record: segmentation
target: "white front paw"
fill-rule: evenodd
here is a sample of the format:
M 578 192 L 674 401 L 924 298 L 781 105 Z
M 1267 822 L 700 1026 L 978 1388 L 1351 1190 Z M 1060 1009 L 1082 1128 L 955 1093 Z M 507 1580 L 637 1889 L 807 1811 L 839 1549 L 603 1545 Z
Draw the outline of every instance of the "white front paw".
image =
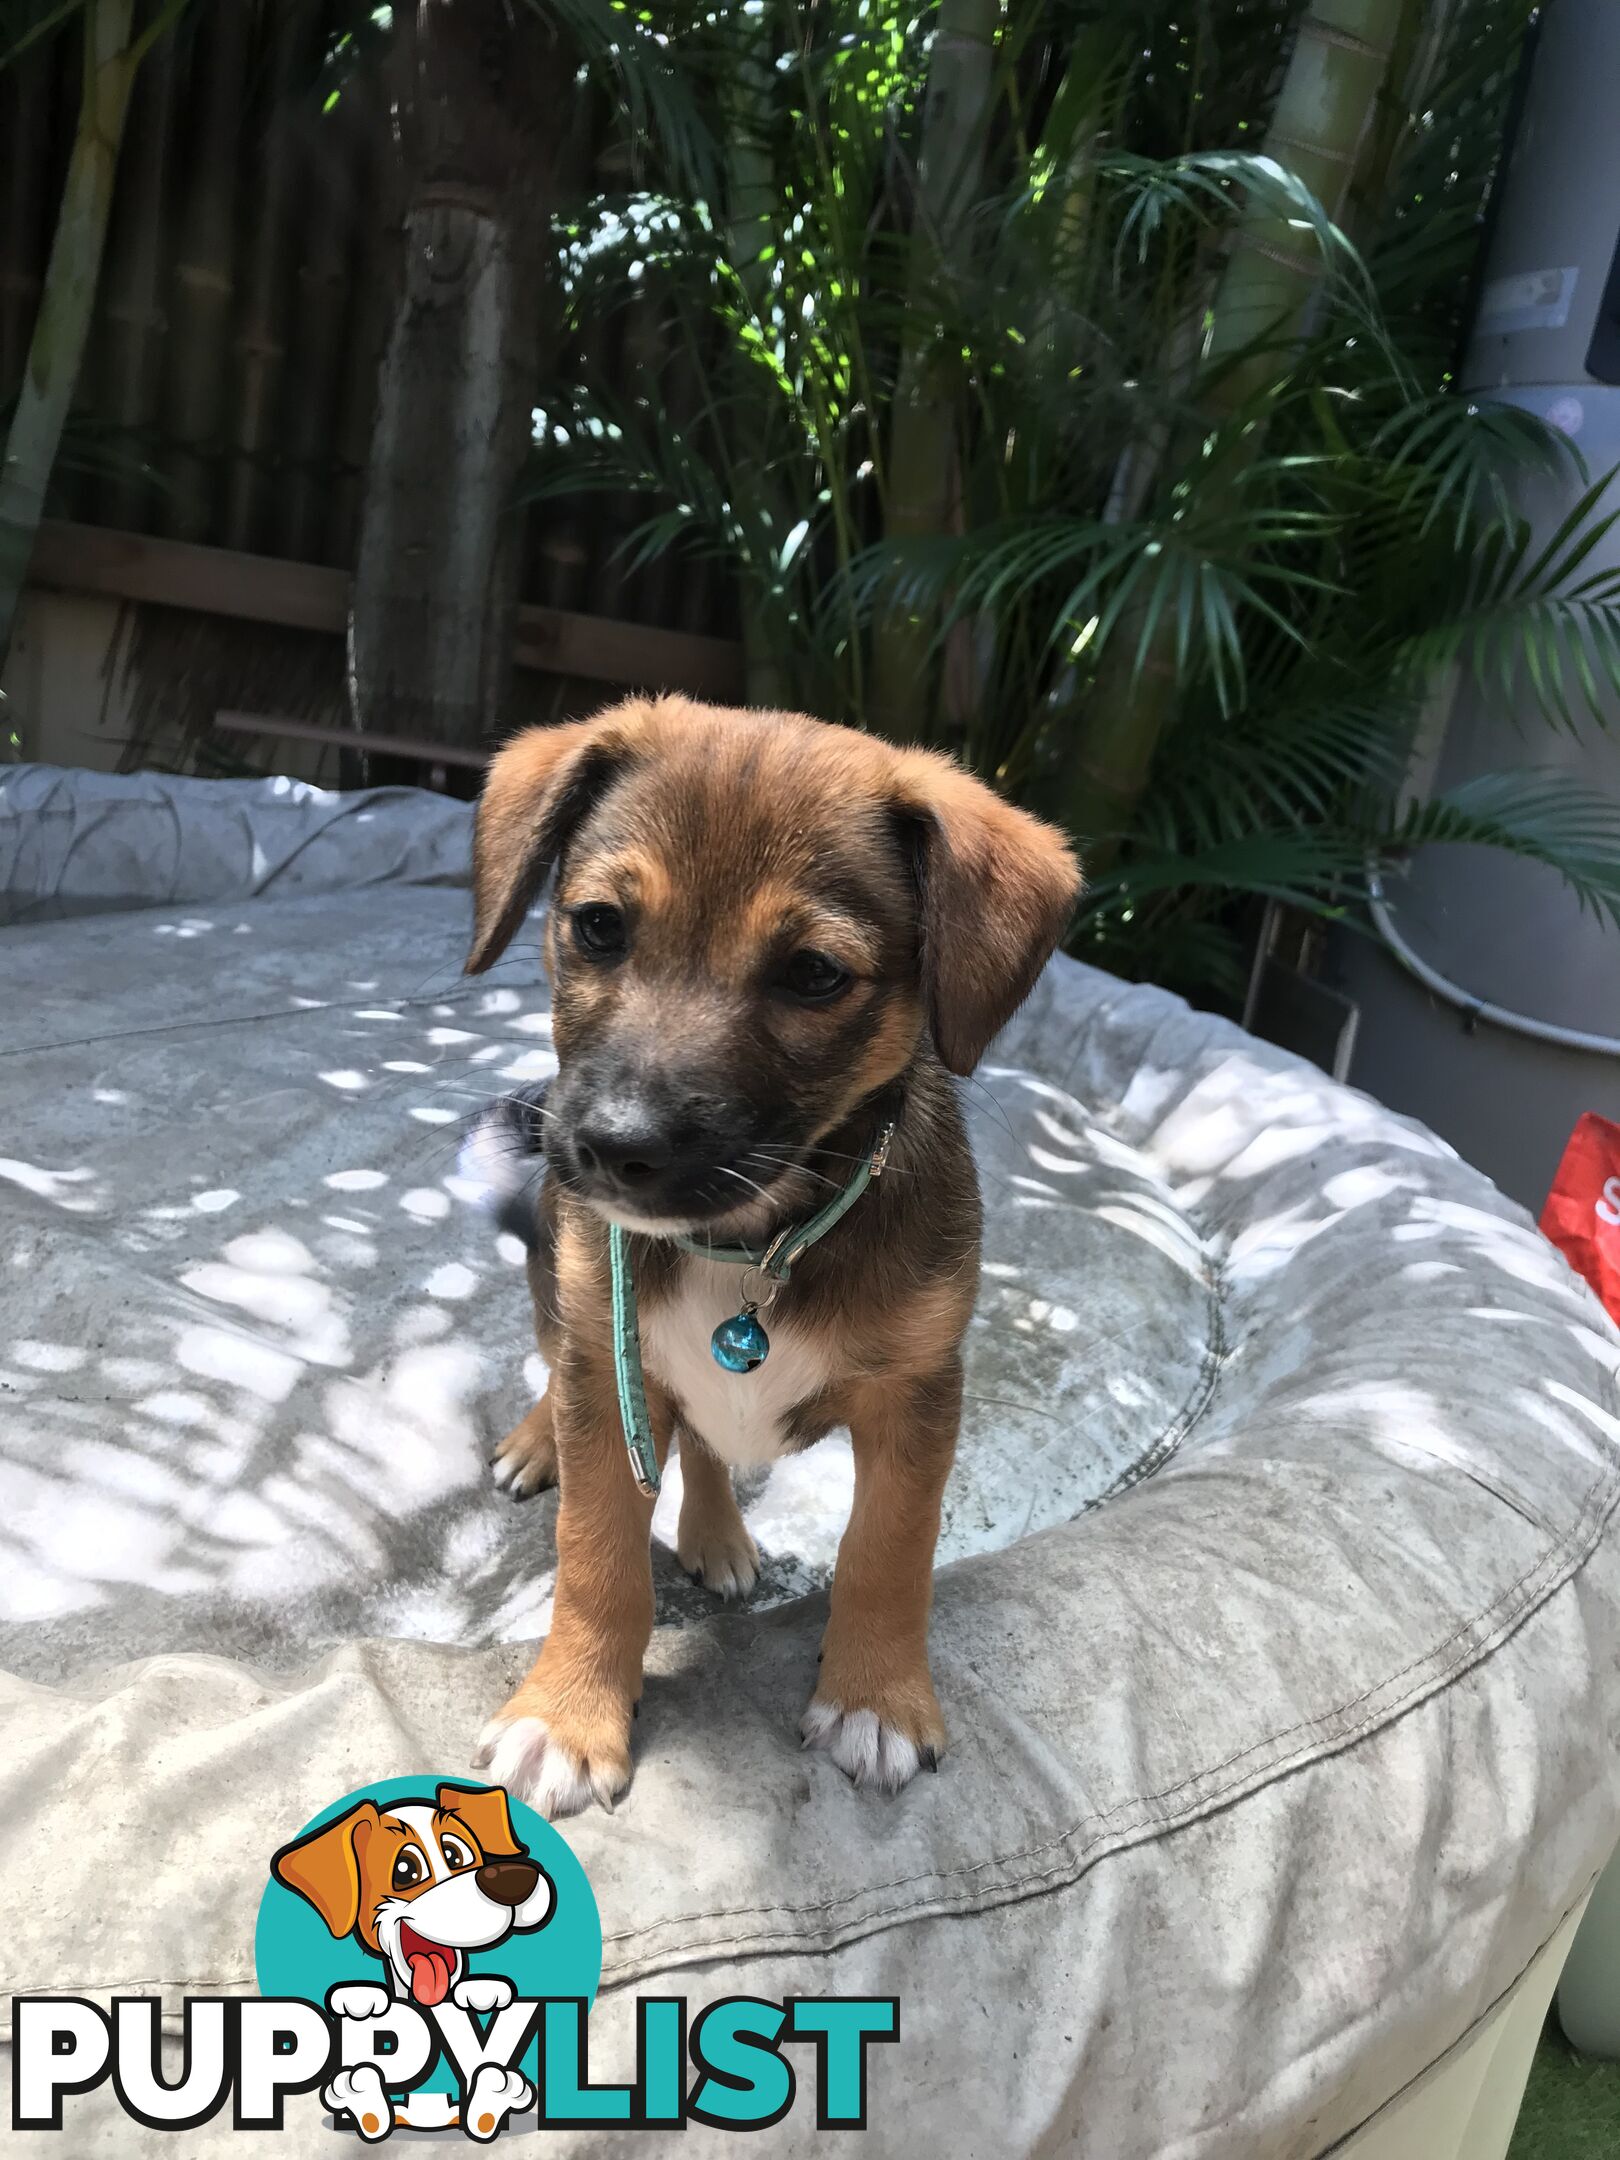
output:
M 365 2020 L 383 2017 L 388 2010 L 390 1998 L 386 1989 L 379 1985 L 367 1982 L 342 1984 L 333 1987 L 327 1994 L 327 2007 L 335 2015 L 344 2019 Z
M 504 1787 L 510 1795 L 528 1803 L 549 1819 L 571 1815 L 590 1805 L 593 1798 L 609 1811 L 629 1782 L 629 1764 L 588 1765 L 552 1737 L 543 1719 L 521 1715 L 509 1721 L 499 1717 L 486 1727 L 473 1758 L 474 1766 L 485 1770 L 490 1782 Z
M 351 2117 L 361 2137 L 370 2143 L 387 2137 L 394 2126 L 393 2108 L 385 2092 L 380 2074 L 375 2065 L 365 2064 L 351 2070 L 340 2071 L 322 2090 L 322 2102 L 333 2115 Z
M 804 1745 L 826 1752 L 857 1786 L 873 1787 L 891 1794 L 901 1791 L 924 1765 L 937 1769 L 937 1748 L 921 1745 L 869 1708 L 846 1709 L 837 1703 L 813 1698 L 800 1723 Z
M 451 1992 L 452 2003 L 463 2010 L 480 2014 L 497 2012 L 507 2007 L 514 1999 L 514 1989 L 510 1981 L 500 1975 L 470 1975 L 455 1984 Z
M 468 2135 L 479 2141 L 488 2141 L 496 2135 L 511 2114 L 521 2112 L 531 2104 L 534 2096 L 528 2082 L 520 2073 L 484 2063 L 476 2073 L 463 2109 L 462 2126 Z

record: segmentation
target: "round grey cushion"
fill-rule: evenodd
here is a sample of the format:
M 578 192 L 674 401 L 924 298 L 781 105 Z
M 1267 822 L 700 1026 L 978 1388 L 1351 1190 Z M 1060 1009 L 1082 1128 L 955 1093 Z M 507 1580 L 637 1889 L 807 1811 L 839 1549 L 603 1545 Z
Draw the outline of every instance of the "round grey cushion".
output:
M 660 1611 L 629 1799 L 568 1826 L 603 1908 L 607 1961 L 591 2046 L 596 2076 L 630 2068 L 636 1992 L 897 1993 L 903 2039 L 872 2059 L 874 2150 L 1260 2159 L 1323 2153 L 1469 2032 L 1576 1904 L 1615 1842 L 1620 1570 L 1610 1524 L 1620 1485 L 1620 1337 L 1528 1220 L 1425 1131 L 1170 997 L 1058 961 L 969 1090 L 991 1216 L 960 1466 L 951 1489 L 932 1642 L 953 1745 L 938 1775 L 885 1802 L 797 1748 L 841 1500 L 837 1445 L 758 1476 L 747 1495 L 775 1606 L 719 1613 L 659 1555 Z M 13 1217 L 0 1484 L 0 1660 L 28 1680 L 0 1681 L 0 1801 L 18 1832 L 0 1866 L 0 1987 L 198 1986 L 241 1977 L 262 1877 L 243 1816 L 272 1844 L 362 1777 L 463 1768 L 471 1735 L 544 1626 L 552 1500 L 515 1510 L 487 1487 L 482 1453 L 523 1405 L 524 1289 L 454 1171 L 454 1115 L 547 1062 L 544 998 L 526 961 L 475 987 L 458 982 L 465 894 L 395 881 L 366 890 L 363 849 L 354 886 L 283 900 L 165 894 L 182 905 L 13 931 L 3 947 L 16 1023 L 4 1057 Z M 130 1858 L 91 1935 L 16 1860 L 104 1830 Z M 402 795 L 365 827 L 399 860 L 415 809 Z M 772 2133 L 774 2152 L 820 2144 L 803 2105 Z M 175 1812 L 203 1826 L 183 1868 L 170 1849 Z M 77 1765 L 70 1812 L 51 1766 Z

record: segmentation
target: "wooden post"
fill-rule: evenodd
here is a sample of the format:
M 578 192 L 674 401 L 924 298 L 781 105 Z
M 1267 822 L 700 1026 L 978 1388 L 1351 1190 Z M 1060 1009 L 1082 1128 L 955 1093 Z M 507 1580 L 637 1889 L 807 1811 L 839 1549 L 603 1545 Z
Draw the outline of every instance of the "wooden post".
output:
M 559 45 L 531 10 L 495 0 L 419 0 L 401 15 L 395 50 L 396 98 L 406 177 L 403 277 L 383 358 L 366 481 L 350 629 L 352 706 L 356 727 L 474 747 L 498 727 L 510 696 L 518 538 L 510 498 L 526 452 L 537 369 L 539 312 L 552 161 L 573 76 Z
M 87 340 L 106 235 L 118 155 L 138 56 L 131 51 L 132 0 L 92 0 L 83 17 L 84 69 L 79 124 L 70 160 L 39 312 L 0 471 L 0 666 L 6 657 L 54 462 Z

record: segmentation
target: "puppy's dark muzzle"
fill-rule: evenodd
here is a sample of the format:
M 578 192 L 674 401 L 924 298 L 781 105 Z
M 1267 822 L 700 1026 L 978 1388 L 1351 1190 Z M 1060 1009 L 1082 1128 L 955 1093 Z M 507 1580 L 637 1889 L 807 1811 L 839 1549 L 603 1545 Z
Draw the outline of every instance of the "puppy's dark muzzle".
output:
M 657 1191 L 675 1170 L 685 1166 L 676 1159 L 683 1153 L 672 1126 L 641 1106 L 614 1103 L 600 1107 L 576 1123 L 570 1137 L 577 1169 L 587 1180 L 633 1196 Z
M 537 1886 L 542 1871 L 536 1863 L 526 1858 L 514 1857 L 484 1862 L 476 1869 L 474 1879 L 479 1889 L 495 1903 L 513 1909 L 524 1903 Z
M 556 1106 L 547 1140 L 548 1156 L 567 1182 L 586 1197 L 598 1198 L 650 1216 L 703 1215 L 745 1201 L 754 1182 L 731 1167 L 757 1128 L 757 1118 L 735 1097 L 616 1077 L 605 1084 L 586 1072 L 568 1077 L 552 1099 Z

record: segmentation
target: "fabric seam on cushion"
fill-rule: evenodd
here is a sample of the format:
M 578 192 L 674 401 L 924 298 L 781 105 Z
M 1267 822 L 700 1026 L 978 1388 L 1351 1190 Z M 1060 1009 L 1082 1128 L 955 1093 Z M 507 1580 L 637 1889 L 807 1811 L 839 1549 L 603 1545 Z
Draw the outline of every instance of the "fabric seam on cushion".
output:
M 1110 1834 L 1110 1826 L 1134 1809 L 1154 1809 L 1196 1785 L 1307 1731 L 1318 1730 L 1326 1741 L 1335 1722 L 1443 1653 L 1496 1614 L 1522 1621 L 1584 1564 L 1620 1494 L 1620 1469 L 1611 1469 L 1589 1489 L 1568 1532 L 1491 1602 L 1427 1652 L 1337 1708 L 1273 1734 L 1159 1792 L 1130 1797 L 1035 1846 L 992 1856 L 945 1873 L 925 1873 L 891 1880 L 839 1898 L 805 1906 L 751 1906 L 675 1916 L 604 1937 L 606 1942 L 631 1945 L 662 1931 L 718 1920 L 781 1914 L 786 1919 L 834 1912 L 867 1899 L 925 1883 L 946 1884 L 967 1876 L 1043 1857 L 1095 1825 L 1097 1832 L 1071 1853 L 1077 1862 Z M 1419 1683 L 1382 1711 L 1375 1711 L 1337 1736 L 1336 1753 L 1376 1725 L 1390 1722 L 1424 1691 Z M 1516 1615 L 1509 1610 L 1524 1587 L 1551 1565 L 1567 1556 L 1569 1569 L 1537 1599 L 1521 1598 Z M 1434 1674 L 1437 1683 L 1456 1678 L 1488 1655 L 1483 1646 L 1477 1655 L 1463 1654 Z M 1001 1896 L 1050 1879 L 1064 1870 L 1058 1866 L 997 1887 Z M 1244 1782 L 1239 1776 L 1194 1805 L 1207 1813 Z M 1190 1814 L 1166 1818 L 1160 1827 L 1169 1831 L 1192 1819 Z M 905 1906 L 865 1918 L 873 1922 L 908 1910 Z M 1140 1825 L 1118 1824 L 1120 1834 L 1148 1825 L 1151 1814 Z M 1583 1527 L 1588 1512 L 1595 1514 L 1590 1532 Z M 939 1893 L 958 1899 L 973 1893 Z M 1287 1768 L 1301 1767 L 1297 1758 Z
M 1124 1470 L 1108 1488 L 1083 1505 L 1072 1520 L 1077 1520 L 1156 1474 L 1182 1448 L 1215 1399 L 1216 1386 L 1227 1355 L 1224 1305 L 1225 1271 L 1200 1244 L 1204 1256 L 1206 1300 L 1206 1342 L 1198 1376 L 1182 1408 L 1148 1449 Z
M 783 1923 L 748 1934 L 728 1934 L 661 1953 L 682 1963 L 736 1954 L 756 1943 L 771 1943 L 784 1954 L 811 1954 L 843 1946 L 842 1942 L 791 1942 L 791 1921 L 802 1916 L 829 1914 L 857 1903 L 861 1897 L 877 1896 L 929 1880 L 943 1884 L 992 1868 L 1040 1856 L 1070 1842 L 1084 1826 L 1083 1822 L 1041 1845 L 1014 1854 L 993 1856 L 944 1876 L 919 1875 L 873 1886 L 866 1891 L 808 1907 L 759 1906 L 674 1916 L 639 1929 L 604 1936 L 605 1944 L 641 1946 L 643 1956 L 659 1956 L 650 1946 L 650 1938 L 671 1928 L 694 1927 L 715 1920 L 783 1914 Z M 1065 1879 L 1077 1882 L 1102 1855 L 1096 1851 L 1114 1836 L 1122 1843 L 1140 1829 L 1167 1836 L 1215 1810 L 1245 1782 L 1240 1778 L 1213 1793 L 1179 1818 L 1152 1824 L 1151 1815 L 1138 1824 L 1118 1825 L 1112 1832 L 1105 1826 L 1132 1806 L 1152 1807 L 1162 1795 L 1137 1797 L 1088 1820 L 1103 1826 L 1058 1864 L 992 1887 L 986 1894 L 977 1889 L 939 1890 L 930 1900 L 911 1900 L 873 1913 L 853 1914 L 842 1924 L 864 1934 L 877 1931 L 888 1921 L 910 1918 L 945 1917 L 972 1906 L 974 1900 L 984 1894 L 986 1910 L 1042 1894 Z M 1570 1562 L 1562 1578 L 1534 1603 L 1522 1600 L 1522 1608 L 1480 1653 L 1436 1674 L 1430 1697 L 1485 1662 L 1494 1648 L 1576 1575 L 1595 1547 L 1605 1521 L 1620 1496 L 1619 1471 L 1590 1488 L 1580 1514 L 1595 1510 L 1595 1518 L 1578 1551 L 1568 1553 L 1581 1527 L 1580 1516 L 1560 1544 Z M 1416 1686 L 1382 1713 L 1377 1711 L 1342 1733 L 1314 1759 L 1345 1751 L 1373 1730 L 1389 1724 L 1424 1693 Z M 1560 1555 L 1560 1547 L 1552 1547 L 1510 1589 L 1447 1640 L 1447 1644 L 1508 1604 L 1513 1595 Z M 154 1981 L 116 1983 L 121 1987 L 158 1986 L 186 1990 L 208 1985 L 231 1986 L 239 1982 Z M 639 1976 L 636 1957 L 624 1958 L 625 1971 L 603 1979 L 604 1987 L 626 1986 Z M 1311 1722 L 1322 1726 L 1380 1690 L 1374 1688 L 1323 1719 Z M 1303 1758 L 1273 1766 L 1274 1774 L 1267 1783 L 1306 1765 Z M 1262 1742 L 1215 1768 L 1218 1772 L 1269 1744 Z M 102 1991 L 106 1984 L 73 1981 L 72 1986 Z M 37 1992 L 61 1991 L 64 1983 L 53 1983 Z M 1296 1726 L 1273 1738 L 1286 1738 L 1303 1728 Z M 1183 1780 L 1181 1785 L 1166 1789 L 1171 1795 L 1195 1780 Z M 1600 1494 L 1608 1501 L 1604 1508 L 1595 1507 Z M 30 1991 L 17 1986 L 8 1992 L 25 1993 Z
M 1098 1815 L 1087 1817 L 1042 1843 L 1004 1855 L 995 1855 L 944 1874 L 924 1873 L 897 1879 L 820 1904 L 800 1906 L 751 1906 L 652 1922 L 642 1929 L 625 1931 L 605 1937 L 606 1942 L 630 1944 L 662 1929 L 698 1924 L 702 1921 L 778 1913 L 790 1916 L 827 1913 L 870 1897 L 928 1882 L 946 1883 L 963 1876 L 1042 1857 L 1074 1838 L 1089 1824 L 1107 1825 L 1114 1817 L 1136 1807 L 1151 1807 L 1178 1794 L 1201 1779 L 1216 1776 L 1244 1759 L 1279 1744 L 1313 1725 L 1323 1730 L 1370 1698 L 1443 1653 L 1505 1605 L 1538 1573 L 1561 1553 L 1574 1547 L 1583 1533 L 1584 1518 L 1609 1483 L 1609 1503 L 1599 1513 L 1583 1549 L 1576 1553 L 1569 1573 L 1577 1572 L 1596 1544 L 1597 1537 L 1620 1492 L 1620 1461 L 1612 1460 L 1583 1497 L 1567 1530 L 1514 1582 L 1437 1644 L 1336 1709 L 1267 1737 L 1219 1763 L 1197 1771 L 1177 1785 L 1153 1795 L 1135 1796 Z M 1611 1416 L 1620 1416 L 1620 1373 L 1600 1368 L 1598 1390 Z M 1215 1371 L 1210 1372 L 1210 1384 L 1186 1430 L 1203 1415 L 1212 1396 Z M 1224 1271 L 1209 1261 L 1212 1283 L 1224 1288 Z M 1224 1337 L 1224 1313 L 1218 1306 L 1211 1318 Z M 1450 1669 L 1454 1677 L 1468 1667 L 1460 1657 Z M 1209 1242 L 1200 1225 L 1200 1247 L 1208 1254 Z M 1399 1713 L 1403 1703 L 1398 1702 L 1386 1713 L 1390 1719 Z M 1548 1587 L 1547 1596 L 1554 1594 L 1567 1575 Z M 1096 1840 L 1089 1840 L 1079 1853 L 1090 1850 Z M 1357 1737 L 1363 1728 L 1352 1728 L 1350 1739 Z M 1410 1699 L 1415 1699 L 1422 1690 L 1413 1688 Z M 1444 1678 L 1448 1669 L 1443 1666 L 1437 1678 Z M 1535 1607 L 1527 1604 L 1524 1617 Z M 1184 1211 L 1193 1220 L 1193 1209 Z
M 684 1946 L 639 1946 L 601 1985 L 610 1989 L 636 1982 L 654 1965 L 681 1965 L 746 1954 L 803 1956 L 830 1953 L 897 1923 L 978 1915 L 1073 1887 L 1095 1866 L 1115 1853 L 1171 1836 L 1283 1776 L 1343 1753 L 1425 1696 L 1416 1689 L 1388 1718 L 1370 1719 L 1318 1751 L 1283 1762 L 1258 1786 L 1241 1780 L 1176 1819 L 1154 1824 L 1149 1820 L 1098 1834 L 1063 1862 L 1009 1882 L 972 1890 L 947 1890 L 864 1914 L 854 1914 L 811 1937 L 785 1923 L 743 1935 L 721 1935 Z M 1429 1700 L 1463 1675 L 1459 1672 L 1444 1676 L 1426 1692 Z M 635 1937 L 605 1937 L 611 1943 L 635 1942 Z
M 340 1007 L 341 1000 L 329 1000 L 321 1004 L 283 1010 L 246 1013 L 172 1021 L 150 1027 L 114 1029 L 91 1037 L 32 1042 L 0 1050 L 0 1057 L 22 1057 L 96 1046 L 102 1042 L 134 1040 L 191 1031 L 304 1019 L 311 1013 L 329 1014 Z M 445 991 L 408 995 L 391 1000 L 400 1010 L 466 1002 L 479 993 L 477 986 L 464 990 L 454 984 Z M 540 985 L 517 985 L 518 989 Z

